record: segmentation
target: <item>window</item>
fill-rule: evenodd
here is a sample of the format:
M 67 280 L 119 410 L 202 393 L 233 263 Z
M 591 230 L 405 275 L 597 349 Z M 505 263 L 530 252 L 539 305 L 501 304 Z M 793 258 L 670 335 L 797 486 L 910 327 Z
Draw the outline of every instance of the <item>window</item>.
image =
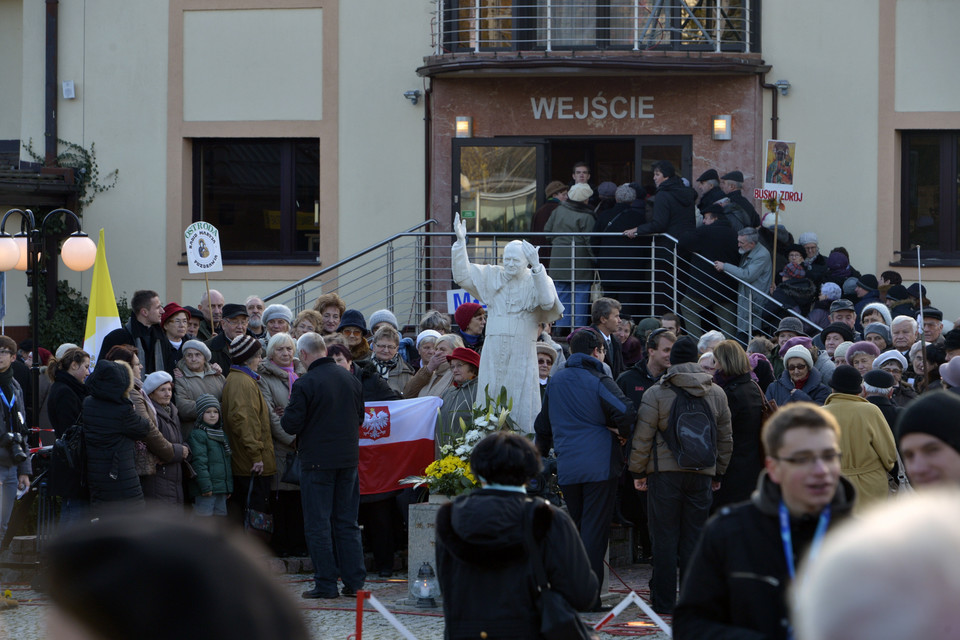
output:
M 218 228 L 224 260 L 315 260 L 319 249 L 319 139 L 194 139 L 194 221 L 207 221 Z
M 960 142 L 960 131 L 911 131 L 902 133 L 901 219 L 902 257 L 907 260 L 915 257 L 915 246 L 919 244 L 923 258 L 960 258 L 960 203 L 958 198 Z

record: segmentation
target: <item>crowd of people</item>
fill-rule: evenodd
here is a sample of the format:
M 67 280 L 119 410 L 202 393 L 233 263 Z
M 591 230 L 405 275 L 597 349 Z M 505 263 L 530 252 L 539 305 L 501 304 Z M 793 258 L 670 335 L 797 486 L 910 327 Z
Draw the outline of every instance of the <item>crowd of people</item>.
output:
M 748 629 L 773 638 L 791 636 L 786 591 L 800 560 L 838 522 L 903 490 L 906 477 L 916 486 L 960 482 L 960 440 L 948 417 L 960 404 L 960 329 L 949 325 L 918 283 L 906 287 L 894 271 L 875 276 L 854 271 L 842 246 L 822 257 L 815 234 L 780 232 L 776 270 L 765 241 L 769 227 L 740 193 L 742 174 L 708 171 L 698 178 L 699 198 L 667 161 L 655 164 L 653 194 L 634 185 L 601 185 L 596 203 L 581 165 L 574 185 L 549 184 L 550 210 L 538 210 L 533 229 L 559 234 L 542 259 L 567 310 L 560 321 L 540 323 L 536 351 L 542 406 L 535 423 L 535 448 L 501 437 L 496 449 L 476 448 L 477 464 L 488 469 L 476 496 L 443 512 L 437 526 L 440 579 L 451 592 L 484 561 L 484 544 L 524 556 L 523 518 L 533 518 L 535 543 L 567 547 L 578 576 L 568 595 L 581 610 L 604 610 L 600 590 L 611 526 L 633 528 L 634 561 L 652 563 L 651 600 L 655 612 L 674 615 L 676 637 L 701 637 Z M 60 437 L 74 424 L 83 424 L 88 459 L 82 478 L 53 474 L 50 487 L 61 499 L 61 524 L 77 524 L 113 511 L 138 512 L 165 504 L 203 518 L 223 517 L 267 543 L 277 555 L 311 556 L 316 580 L 304 598 L 353 596 L 366 580 L 365 546 L 380 577 L 393 575 L 404 534 L 407 503 L 420 499 L 410 488 L 359 496 L 358 437 L 365 402 L 432 396 L 442 398 L 434 439 L 437 453 L 472 415 L 485 343 L 486 307 L 468 301 L 450 316 L 432 309 L 414 327 L 402 326 L 389 308 L 365 315 L 331 292 L 300 313 L 254 296 L 230 304 L 216 289 L 204 292 L 196 307 L 166 303 L 151 289 L 134 293 L 130 320 L 106 337 L 91 372 L 91 355 L 71 343 L 40 352 L 45 359 L 38 425 Z M 604 237 L 592 243 L 579 233 L 617 230 L 626 239 L 663 231 L 680 238 L 680 251 L 695 251 L 710 259 L 680 294 L 691 315 L 669 313 L 664 290 L 653 284 L 660 316 L 639 317 L 638 283 L 619 276 L 631 255 Z M 31 486 L 30 441 L 30 345 L 0 336 L 0 411 L 9 429 L 0 447 L 0 535 L 6 530 L 16 493 Z M 670 438 L 679 407 L 699 407 L 713 432 L 713 459 L 696 467 L 681 461 Z M 570 518 L 544 507 L 527 511 L 515 499 L 540 468 L 538 457 L 556 459 L 556 479 Z M 753 319 L 772 310 L 743 304 L 742 282 L 750 283 L 793 310 L 764 334 Z M 603 265 L 606 297 L 576 284 L 591 281 L 596 254 L 614 258 Z M 544 551 L 543 562 L 555 585 L 565 583 L 555 553 Z M 449 619 L 483 627 L 482 614 L 447 609 Z M 502 531 L 486 539 L 484 518 L 499 513 Z M 288 479 L 294 451 L 300 454 L 299 484 Z

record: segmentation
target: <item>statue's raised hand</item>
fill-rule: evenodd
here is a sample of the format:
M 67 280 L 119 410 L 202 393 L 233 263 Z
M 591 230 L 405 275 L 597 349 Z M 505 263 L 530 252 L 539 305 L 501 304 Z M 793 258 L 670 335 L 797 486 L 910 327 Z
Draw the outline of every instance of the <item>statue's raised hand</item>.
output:
M 459 213 L 455 213 L 454 230 L 456 234 L 458 242 L 465 244 L 467 231 L 466 225 L 461 219 Z
M 536 269 L 540 264 L 538 251 L 538 247 L 534 246 L 529 242 L 523 239 L 522 244 L 522 249 L 525 257 L 532 269 Z

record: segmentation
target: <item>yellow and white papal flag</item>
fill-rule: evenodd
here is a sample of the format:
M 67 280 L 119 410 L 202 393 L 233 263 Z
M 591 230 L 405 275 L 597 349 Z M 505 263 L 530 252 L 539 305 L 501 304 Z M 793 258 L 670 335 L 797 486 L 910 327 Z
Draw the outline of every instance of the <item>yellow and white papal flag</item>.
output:
M 100 229 L 99 239 L 90 295 L 83 348 L 91 357 L 91 368 L 95 365 L 104 337 L 110 332 L 121 327 L 121 323 L 107 263 L 105 252 L 104 229 Z

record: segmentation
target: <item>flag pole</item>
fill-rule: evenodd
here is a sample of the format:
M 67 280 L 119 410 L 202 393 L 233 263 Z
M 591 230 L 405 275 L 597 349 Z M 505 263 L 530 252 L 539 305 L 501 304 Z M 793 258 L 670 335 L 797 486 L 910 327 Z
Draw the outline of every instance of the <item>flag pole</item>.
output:
M 923 330 L 924 311 L 923 304 L 924 289 L 922 283 L 922 277 L 920 245 L 916 245 L 917 257 L 918 283 L 920 319 L 919 322 L 920 326 L 918 329 L 921 348 L 922 360 L 924 364 L 923 385 L 923 391 L 926 387 L 929 382 L 929 363 L 927 357 L 925 340 Z

